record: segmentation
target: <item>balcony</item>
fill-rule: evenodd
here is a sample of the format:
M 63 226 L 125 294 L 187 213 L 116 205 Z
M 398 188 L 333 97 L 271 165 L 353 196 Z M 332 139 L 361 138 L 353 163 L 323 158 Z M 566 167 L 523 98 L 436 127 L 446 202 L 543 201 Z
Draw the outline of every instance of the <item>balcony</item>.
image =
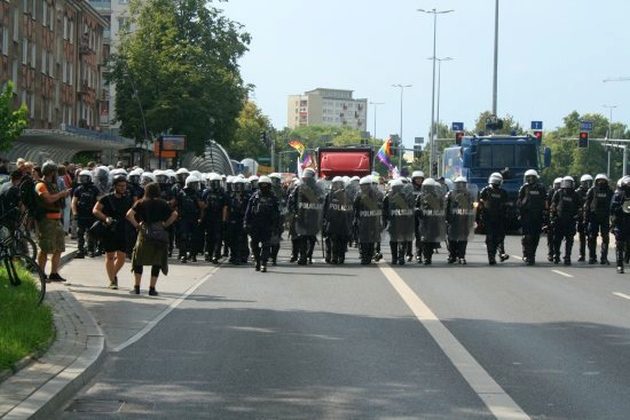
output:
M 110 11 L 111 9 L 111 0 L 90 0 L 89 2 L 92 7 L 99 11 Z

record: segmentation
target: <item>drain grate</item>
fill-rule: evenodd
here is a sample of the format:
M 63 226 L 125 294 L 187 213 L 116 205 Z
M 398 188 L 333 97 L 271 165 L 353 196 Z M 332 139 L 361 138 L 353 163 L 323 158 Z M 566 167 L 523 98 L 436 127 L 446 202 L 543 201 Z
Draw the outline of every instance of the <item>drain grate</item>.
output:
M 66 409 L 67 412 L 84 413 L 114 413 L 119 412 L 125 403 L 125 401 L 121 400 L 86 399 L 75 399 Z

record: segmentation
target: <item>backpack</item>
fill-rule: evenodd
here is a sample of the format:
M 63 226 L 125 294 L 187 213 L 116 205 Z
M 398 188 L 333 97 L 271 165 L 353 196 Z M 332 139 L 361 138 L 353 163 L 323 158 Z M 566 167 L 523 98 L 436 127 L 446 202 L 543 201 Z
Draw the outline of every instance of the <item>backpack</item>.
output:
M 19 188 L 20 199 L 29 212 L 32 214 L 35 212 L 38 207 L 37 198 L 37 194 L 35 190 L 35 182 L 30 176 L 26 176 L 20 183 L 18 188 Z

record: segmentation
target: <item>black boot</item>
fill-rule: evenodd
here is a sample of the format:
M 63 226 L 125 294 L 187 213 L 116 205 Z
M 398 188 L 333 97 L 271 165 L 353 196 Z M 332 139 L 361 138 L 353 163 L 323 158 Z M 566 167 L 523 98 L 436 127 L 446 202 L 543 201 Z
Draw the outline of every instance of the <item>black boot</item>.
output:
M 398 262 L 398 244 L 395 242 L 390 241 L 391 260 L 391 264 L 395 266 Z

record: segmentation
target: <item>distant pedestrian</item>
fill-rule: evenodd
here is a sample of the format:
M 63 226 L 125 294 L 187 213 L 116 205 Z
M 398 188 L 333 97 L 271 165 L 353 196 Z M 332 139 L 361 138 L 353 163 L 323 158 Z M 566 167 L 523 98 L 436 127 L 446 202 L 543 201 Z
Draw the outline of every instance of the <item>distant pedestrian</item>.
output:
M 58 168 L 56 164 L 51 161 L 47 161 L 42 166 L 42 172 L 43 178 L 35 184 L 35 190 L 37 194 L 37 205 L 38 209 L 36 219 L 38 224 L 40 252 L 38 256 L 38 264 L 44 273 L 49 253 L 51 256 L 51 271 L 48 277 L 49 281 L 66 281 L 58 274 L 61 254 L 65 249 L 64 234 L 63 227 L 61 223 L 62 215 L 61 201 L 70 195 L 71 189 L 59 190 L 56 180 Z
M 132 293 L 139 294 L 142 274 L 143 274 L 143 266 L 151 266 L 151 273 L 149 295 L 157 297 L 156 285 L 160 270 L 167 276 L 168 272 L 168 234 L 166 230 L 178 217 L 177 212 L 173 210 L 168 202 L 160 197 L 161 191 L 158 183 L 151 183 L 146 185 L 143 198 L 137 201 L 133 207 L 128 211 L 126 216 L 129 222 L 139 231 L 132 255 L 132 268 L 134 275 L 134 288 Z M 155 238 L 150 237 L 150 230 L 162 232 L 165 241 L 160 241 Z
M 113 178 L 113 192 L 100 198 L 94 207 L 93 212 L 94 216 L 105 223 L 109 227 L 102 238 L 102 244 L 106 254 L 106 270 L 110 283 L 109 287 L 112 289 L 118 289 L 118 280 L 117 275 L 125 263 L 126 253 L 130 249 L 128 238 L 132 228 L 126 218 L 126 214 L 133 204 L 131 195 L 128 193 L 126 176 L 121 174 Z

